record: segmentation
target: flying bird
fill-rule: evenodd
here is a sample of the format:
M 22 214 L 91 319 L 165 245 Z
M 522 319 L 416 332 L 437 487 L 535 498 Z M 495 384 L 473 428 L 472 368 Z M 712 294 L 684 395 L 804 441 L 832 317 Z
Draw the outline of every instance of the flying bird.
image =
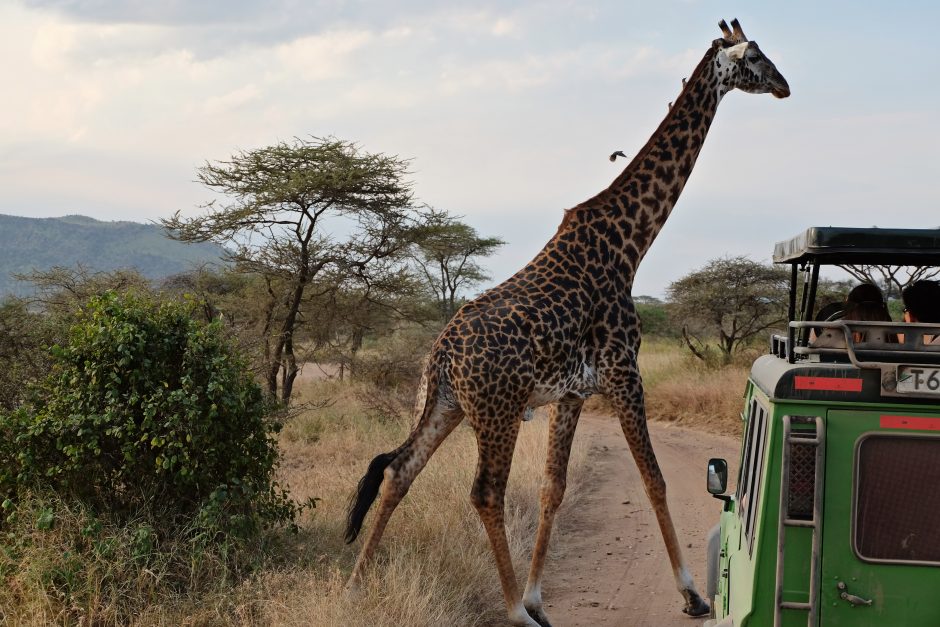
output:
M 626 158 L 626 156 L 623 151 L 619 150 L 614 152 L 609 156 L 609 160 L 612 162 L 616 161 L 617 157 L 621 157 Z

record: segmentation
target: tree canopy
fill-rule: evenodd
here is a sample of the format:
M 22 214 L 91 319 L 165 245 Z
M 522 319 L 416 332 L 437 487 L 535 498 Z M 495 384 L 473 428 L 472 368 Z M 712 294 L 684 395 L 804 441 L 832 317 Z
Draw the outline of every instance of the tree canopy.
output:
M 881 265 L 841 265 L 842 268 L 860 282 L 873 284 L 879 287 L 883 292 L 886 300 L 899 299 L 905 288 L 918 281 L 937 277 L 940 272 L 940 268 L 929 266 L 903 266 Z
M 423 238 L 416 245 L 415 260 L 438 304 L 441 320 L 446 321 L 457 311 L 460 293 L 490 278 L 478 262 L 477 258 L 491 255 L 506 242 L 497 237 L 481 237 L 474 228 L 442 212 L 433 212 Z
M 202 205 L 202 215 L 186 218 L 179 213 L 161 223 L 174 238 L 189 242 L 212 241 L 224 245 L 237 270 L 263 276 L 265 377 L 269 393 L 288 403 L 298 368 L 296 334 L 303 325 L 302 305 L 306 297 L 324 298 L 337 291 L 381 285 L 400 277 L 412 246 L 420 237 L 428 220 L 428 212 L 415 203 L 410 183 L 406 179 L 408 162 L 396 156 L 365 152 L 357 144 L 336 138 L 292 139 L 262 148 L 238 152 L 227 161 L 208 162 L 198 170 L 197 180 L 219 197 Z
M 691 347 L 690 334 L 703 333 L 717 336 L 719 349 L 727 358 L 738 348 L 759 333 L 775 325 L 784 323 L 786 318 L 788 273 L 784 270 L 739 256 L 711 260 L 706 266 L 670 284 L 667 290 L 668 297 L 672 304 L 672 315 L 682 321 L 683 331 Z

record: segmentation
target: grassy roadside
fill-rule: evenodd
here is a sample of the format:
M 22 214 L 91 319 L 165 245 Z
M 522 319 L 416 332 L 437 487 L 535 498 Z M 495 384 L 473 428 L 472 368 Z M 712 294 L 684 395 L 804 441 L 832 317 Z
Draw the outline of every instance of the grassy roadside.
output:
M 684 426 L 740 438 L 742 428 L 740 417 L 747 378 L 750 368 L 751 355 L 743 355 L 730 364 L 718 367 L 706 364 L 693 357 L 674 342 L 655 340 L 643 342 L 640 357 L 640 367 L 646 394 L 647 415 L 649 419 L 671 422 Z
M 475 438 L 469 426 L 461 425 L 438 450 L 397 510 L 384 537 L 376 569 L 367 580 L 361 597 L 352 602 L 342 590 L 360 544 L 342 545 L 342 530 L 346 501 L 372 455 L 395 447 L 406 437 L 409 426 L 406 422 L 375 422 L 362 419 L 350 389 L 322 383 L 317 385 L 319 393 L 332 387 L 335 403 L 328 410 L 331 429 L 310 428 L 308 424 L 326 419 L 316 413 L 301 415 L 284 431 L 282 440 L 285 457 L 284 478 L 298 498 L 314 494 L 323 500 L 306 525 L 307 557 L 299 564 L 265 573 L 261 622 L 277 624 L 309 624 L 314 617 L 317 625 L 483 625 L 501 622 L 505 613 L 488 542 L 469 497 L 476 459 Z M 516 450 L 507 496 L 507 529 L 519 579 L 524 579 L 538 516 L 538 496 L 547 439 L 547 420 L 524 423 Z M 567 508 L 575 507 L 586 467 L 584 446 L 577 445 L 572 457 Z M 302 434 L 319 433 L 312 439 Z
M 643 382 L 648 420 L 670 422 L 685 427 L 736 437 L 741 437 L 742 429 L 740 415 L 743 405 L 743 398 L 752 355 L 742 355 L 729 364 L 720 366 L 698 360 L 673 340 L 653 338 L 644 340 L 639 358 L 639 365 Z M 596 396 L 589 399 L 586 410 L 602 414 L 613 414 L 612 410 L 604 397 Z
M 289 567 L 266 574 L 262 621 L 280 624 L 303 624 L 315 615 L 321 625 L 482 625 L 503 623 L 503 606 L 489 545 L 468 497 L 476 459 L 474 433 L 464 424 L 447 440 L 418 479 L 390 523 L 377 566 L 362 598 L 352 604 L 341 588 L 354 560 L 358 544 L 348 547 L 341 544 L 342 520 L 347 497 L 373 454 L 393 448 L 408 434 L 406 422 L 384 423 L 360 418 L 352 392 L 330 383 L 318 383 L 306 393 L 332 394 L 337 403 L 328 409 L 299 417 L 282 434 L 285 478 L 298 498 L 316 495 L 324 498 L 308 525 L 308 567 Z M 717 369 L 699 363 L 673 342 L 645 341 L 641 360 L 650 418 L 732 435 L 739 435 L 741 402 L 747 373 L 746 366 L 732 365 Z M 522 426 L 507 497 L 508 531 L 519 580 L 524 581 L 538 514 L 538 495 L 547 438 L 547 421 L 542 417 Z M 576 507 L 581 485 L 590 470 L 585 441 L 576 438 L 566 499 L 558 518 L 559 532 L 553 536 L 554 551 L 563 548 L 568 511 Z
M 505 612 L 488 542 L 468 497 L 477 457 L 473 430 L 462 424 L 436 453 L 391 520 L 376 563 L 360 598 L 351 601 L 342 590 L 360 544 L 343 545 L 342 535 L 346 502 L 373 455 L 396 447 L 407 436 L 411 419 L 379 420 L 368 417 L 355 384 L 305 380 L 299 391 L 301 401 L 329 399 L 330 405 L 301 412 L 286 425 L 279 440 L 283 455 L 279 475 L 297 500 L 318 496 L 318 507 L 304 515 L 298 535 L 273 534 L 255 571 L 239 581 L 224 581 L 210 562 L 186 585 L 166 585 L 167 574 L 134 569 L 132 551 L 139 540 L 130 529 L 103 530 L 103 539 L 116 545 L 112 561 L 69 555 L 68 534 L 84 533 L 81 513 L 44 531 L 31 521 L 16 532 L 30 535 L 33 553 L 0 557 L 0 625 L 77 624 L 204 625 L 312 625 L 322 626 L 483 625 L 502 624 Z M 716 370 L 695 362 L 673 343 L 646 340 L 640 357 L 650 419 L 671 421 L 684 426 L 737 435 L 746 367 L 733 365 Z M 538 498 L 547 441 L 547 420 L 540 416 L 522 426 L 507 495 L 508 534 L 519 581 L 524 582 L 538 515 Z M 571 461 L 567 494 L 553 538 L 553 553 L 563 549 L 570 518 L 590 469 L 587 442 L 577 437 Z M 69 577 L 80 594 L 62 595 L 62 577 Z

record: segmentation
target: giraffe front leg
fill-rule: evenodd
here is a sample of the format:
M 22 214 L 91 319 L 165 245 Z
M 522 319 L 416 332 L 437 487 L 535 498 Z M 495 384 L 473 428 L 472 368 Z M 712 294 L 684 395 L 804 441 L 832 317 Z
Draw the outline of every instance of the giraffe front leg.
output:
M 550 622 L 543 609 L 541 586 L 543 571 L 555 515 L 562 501 L 566 486 L 567 469 L 571 447 L 583 401 L 578 400 L 569 402 L 563 401 L 551 406 L 549 421 L 549 438 L 543 484 L 541 490 L 541 504 L 540 519 L 533 552 L 531 566 L 523 599 L 523 604 L 529 615 L 543 627 L 550 627 Z
M 616 409 L 622 428 L 643 481 L 645 489 L 657 519 L 669 558 L 678 589 L 685 601 L 683 612 L 692 616 L 701 616 L 709 613 L 710 607 L 697 591 L 692 578 L 686 566 L 668 507 L 666 495 L 666 484 L 654 453 L 647 428 L 642 384 L 638 370 L 635 365 L 620 373 L 619 386 L 607 394 Z

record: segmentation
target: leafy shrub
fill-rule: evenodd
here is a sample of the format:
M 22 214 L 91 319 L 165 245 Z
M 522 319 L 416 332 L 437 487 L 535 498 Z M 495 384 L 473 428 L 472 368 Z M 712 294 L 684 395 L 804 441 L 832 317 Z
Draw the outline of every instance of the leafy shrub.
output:
M 641 332 L 644 337 L 658 336 L 668 338 L 675 338 L 681 336 L 681 328 L 677 327 L 676 323 L 669 317 L 667 305 L 661 302 L 635 302 L 636 311 L 640 320 L 641 328 Z
M 98 515 L 87 506 L 73 500 L 67 501 L 53 494 L 37 495 L 33 494 L 4 509 L 5 523 L 0 538 L 0 621 L 12 618 L 15 624 L 116 625 L 163 623 L 180 624 L 172 619 L 160 621 L 140 619 L 155 607 L 167 611 L 190 598 L 196 604 L 205 595 L 231 588 L 235 564 L 231 556 L 220 550 L 207 550 L 183 530 L 175 534 L 156 528 L 153 522 L 140 517 L 117 521 Z M 244 559 L 246 551 L 237 558 Z
M 77 498 L 97 511 L 121 518 L 148 512 L 161 528 L 177 529 L 197 521 L 196 527 L 209 543 L 223 537 L 248 538 L 267 526 L 290 523 L 299 509 L 273 479 L 278 456 L 274 435 L 280 426 L 268 418 L 269 408 L 261 391 L 217 324 L 200 323 L 189 304 L 171 302 L 157 303 L 142 296 L 106 294 L 89 300 L 69 331 L 67 344 L 52 348 L 52 369 L 25 406 L 0 418 L 0 434 L 14 445 L 0 450 L 0 492 L 14 498 L 34 488 L 51 490 L 66 498 Z

